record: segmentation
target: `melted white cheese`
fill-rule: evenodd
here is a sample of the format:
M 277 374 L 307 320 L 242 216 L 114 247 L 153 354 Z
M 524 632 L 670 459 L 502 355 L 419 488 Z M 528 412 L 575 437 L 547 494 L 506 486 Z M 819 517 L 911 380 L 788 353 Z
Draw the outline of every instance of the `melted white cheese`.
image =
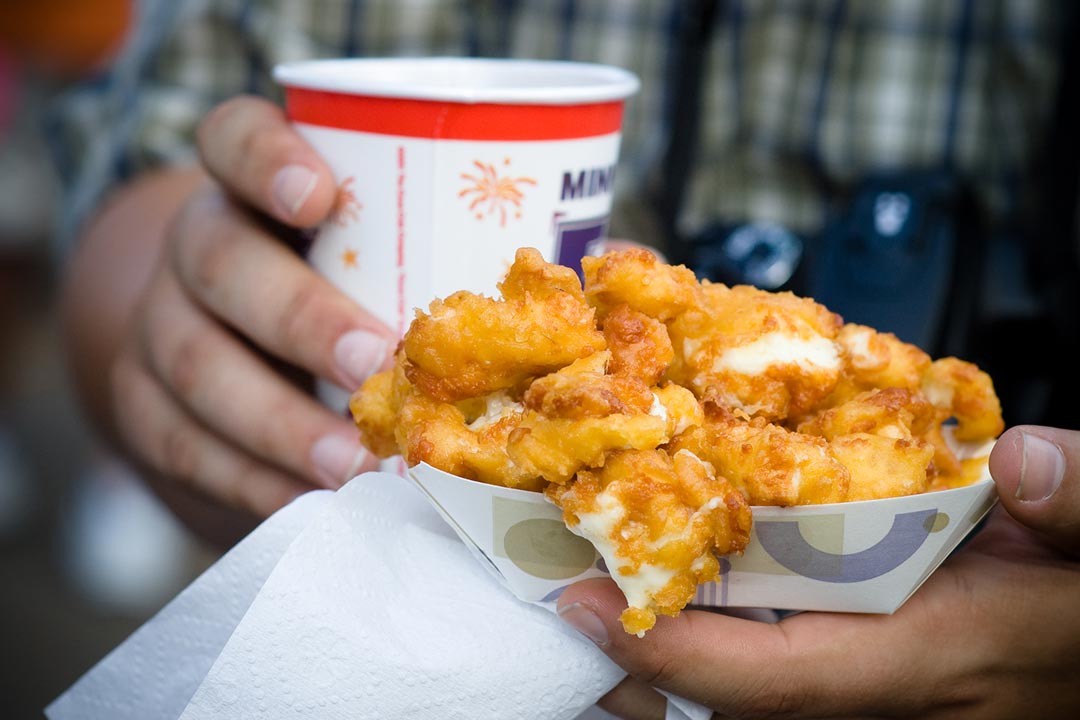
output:
M 701 340 L 694 338 L 688 338 L 683 339 L 683 356 L 688 359 L 693 358 L 701 348 L 703 344 Z
M 859 329 L 855 333 L 847 335 L 847 349 L 852 358 L 853 364 L 857 367 L 866 367 L 871 365 L 875 361 L 875 357 L 871 353 L 869 344 L 872 336 L 870 330 Z
M 801 469 L 797 466 L 790 476 L 790 485 L 792 493 L 795 498 L 798 498 L 801 491 L 802 476 Z
M 625 596 L 630 607 L 641 608 L 649 607 L 653 593 L 659 591 L 673 579 L 678 571 L 643 562 L 635 573 L 626 575 L 619 572 L 619 568 L 631 565 L 629 559 L 622 556 L 612 539 L 615 534 L 615 529 L 625 516 L 626 510 L 615 496 L 601 491 L 596 498 L 597 511 L 589 513 L 576 513 L 580 523 L 569 529 L 576 534 L 590 541 L 603 558 L 613 579 Z M 655 551 L 672 541 L 681 539 L 692 530 L 689 522 L 680 533 L 665 535 L 649 543 L 648 548 Z M 700 508 L 699 512 L 710 512 L 722 503 L 722 497 L 713 497 Z M 697 558 L 690 568 L 700 570 L 705 558 Z M 700 462 L 699 458 L 688 450 L 679 450 Z M 622 539 L 629 539 L 625 528 L 621 534 Z
M 494 393 L 486 398 L 486 407 L 484 413 L 467 425 L 472 432 L 478 432 L 512 413 L 520 413 L 524 410 L 522 404 L 511 400 L 507 393 Z
M 672 457 L 687 457 L 691 458 L 699 464 L 705 466 L 705 462 L 693 452 L 689 450 L 684 448 L 677 451 Z
M 616 527 L 625 516 L 625 509 L 615 496 L 602 492 L 596 496 L 597 511 L 589 513 L 576 513 L 580 523 L 569 529 L 591 542 L 603 558 L 613 579 L 622 591 L 630 607 L 645 608 L 650 604 L 651 593 L 661 588 L 674 577 L 675 571 L 643 563 L 635 574 L 625 575 L 619 572 L 619 568 L 630 565 L 629 559 L 622 556 L 612 538 Z
M 940 408 L 951 409 L 953 404 L 954 388 L 944 383 L 927 382 L 922 385 L 921 390 L 930 402 L 936 407 Z
M 726 350 L 713 364 L 713 372 L 731 371 L 748 375 L 761 374 L 772 366 L 794 364 L 805 370 L 821 369 L 840 370 L 841 359 L 835 343 L 824 337 L 800 338 L 777 332 L 765 334 L 748 344 Z
M 658 395 L 654 391 L 653 396 L 653 402 L 649 412 L 650 416 L 656 417 L 663 421 L 665 425 L 670 427 L 670 412 L 666 406 L 662 403 Z M 680 415 L 676 414 L 676 421 L 673 428 L 670 428 L 669 433 L 673 436 L 679 435 L 696 424 L 695 419 L 691 414 L 686 414 Z
M 893 439 L 905 439 L 910 437 L 910 433 L 906 432 L 902 426 L 895 424 L 882 425 L 878 430 L 876 434 Z
M 668 419 L 668 413 L 667 409 L 660 400 L 659 396 L 655 392 L 652 393 L 653 401 L 649 411 L 649 415 L 656 417 L 667 423 Z

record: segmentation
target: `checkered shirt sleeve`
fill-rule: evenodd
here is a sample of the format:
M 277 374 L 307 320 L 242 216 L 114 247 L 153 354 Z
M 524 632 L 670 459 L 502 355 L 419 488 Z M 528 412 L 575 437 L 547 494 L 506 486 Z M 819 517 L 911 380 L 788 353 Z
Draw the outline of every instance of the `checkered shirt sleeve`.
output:
M 973 181 L 987 208 L 1006 214 L 1012 207 L 1053 108 L 1058 49 L 1057 4 L 1023 0 L 731 0 L 715 3 L 708 47 L 700 69 L 702 121 L 693 148 L 678 220 L 679 231 L 690 236 L 714 221 L 775 220 L 797 231 L 812 232 L 822 226 L 827 206 L 823 189 L 841 187 L 874 168 L 947 165 Z M 109 71 L 65 93 L 50 117 L 50 135 L 67 194 L 58 239 L 67 245 L 110 189 L 148 168 L 192 161 L 194 132 L 201 117 L 215 104 L 243 92 L 278 98 L 270 73 L 275 63 L 317 57 L 417 55 L 510 56 L 604 62 L 628 68 L 641 76 L 642 90 L 627 106 L 612 233 L 649 242 L 655 220 L 642 198 L 666 181 L 661 168 L 673 142 L 672 109 L 682 102 L 669 82 L 680 13 L 712 4 L 703 0 L 214 0 L 141 0 L 137 26 Z

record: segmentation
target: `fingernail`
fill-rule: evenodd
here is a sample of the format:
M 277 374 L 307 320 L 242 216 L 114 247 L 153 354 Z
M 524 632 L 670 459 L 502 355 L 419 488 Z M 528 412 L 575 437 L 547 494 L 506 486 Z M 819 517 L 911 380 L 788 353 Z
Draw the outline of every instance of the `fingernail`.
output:
M 602 648 L 607 646 L 609 641 L 607 628 L 597 614 L 587 607 L 579 603 L 572 603 L 558 609 L 558 615 L 565 621 L 579 632 L 587 637 L 597 645 Z
M 388 343 L 386 339 L 373 333 L 362 330 L 354 330 L 341 335 L 334 348 L 335 361 L 340 372 L 350 384 L 347 390 L 355 390 L 371 375 L 380 369 L 387 356 L 388 350 Z
M 1057 491 L 1063 480 L 1065 472 L 1065 458 L 1063 452 L 1059 446 L 1045 439 L 1035 435 L 1023 433 L 1023 447 L 1020 480 L 1015 496 L 1022 501 L 1039 501 L 1048 499 Z
M 278 172 L 273 181 L 272 190 L 275 200 L 285 209 L 290 217 L 295 216 L 315 188 L 318 178 L 317 174 L 308 168 L 300 165 L 290 165 L 283 168 Z
M 335 434 L 322 437 L 313 445 L 311 453 L 312 460 L 318 474 L 325 486 L 331 489 L 337 489 L 353 477 L 368 456 L 367 452 L 357 439 Z

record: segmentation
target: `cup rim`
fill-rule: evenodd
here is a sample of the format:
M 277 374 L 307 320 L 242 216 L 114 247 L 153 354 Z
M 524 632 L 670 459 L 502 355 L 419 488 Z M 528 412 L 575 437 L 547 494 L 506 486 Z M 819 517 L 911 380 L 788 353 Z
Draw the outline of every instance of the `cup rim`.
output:
M 300 88 L 355 95 L 474 104 L 478 103 L 568 105 L 624 100 L 637 92 L 641 84 L 635 74 L 617 66 L 594 63 L 548 60 L 444 57 L 389 57 L 384 58 L 316 59 L 277 64 L 273 70 L 273 79 L 285 88 Z

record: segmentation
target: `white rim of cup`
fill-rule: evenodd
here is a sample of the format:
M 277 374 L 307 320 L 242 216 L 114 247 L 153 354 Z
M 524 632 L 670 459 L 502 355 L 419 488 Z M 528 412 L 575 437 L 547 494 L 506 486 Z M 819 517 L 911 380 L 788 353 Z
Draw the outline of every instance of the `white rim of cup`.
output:
M 284 86 L 357 95 L 466 103 L 482 103 L 567 105 L 622 100 L 636 93 L 640 86 L 637 75 L 616 66 L 568 61 L 438 57 L 418 58 L 370 58 L 310 60 L 279 64 L 272 70 L 275 81 Z

